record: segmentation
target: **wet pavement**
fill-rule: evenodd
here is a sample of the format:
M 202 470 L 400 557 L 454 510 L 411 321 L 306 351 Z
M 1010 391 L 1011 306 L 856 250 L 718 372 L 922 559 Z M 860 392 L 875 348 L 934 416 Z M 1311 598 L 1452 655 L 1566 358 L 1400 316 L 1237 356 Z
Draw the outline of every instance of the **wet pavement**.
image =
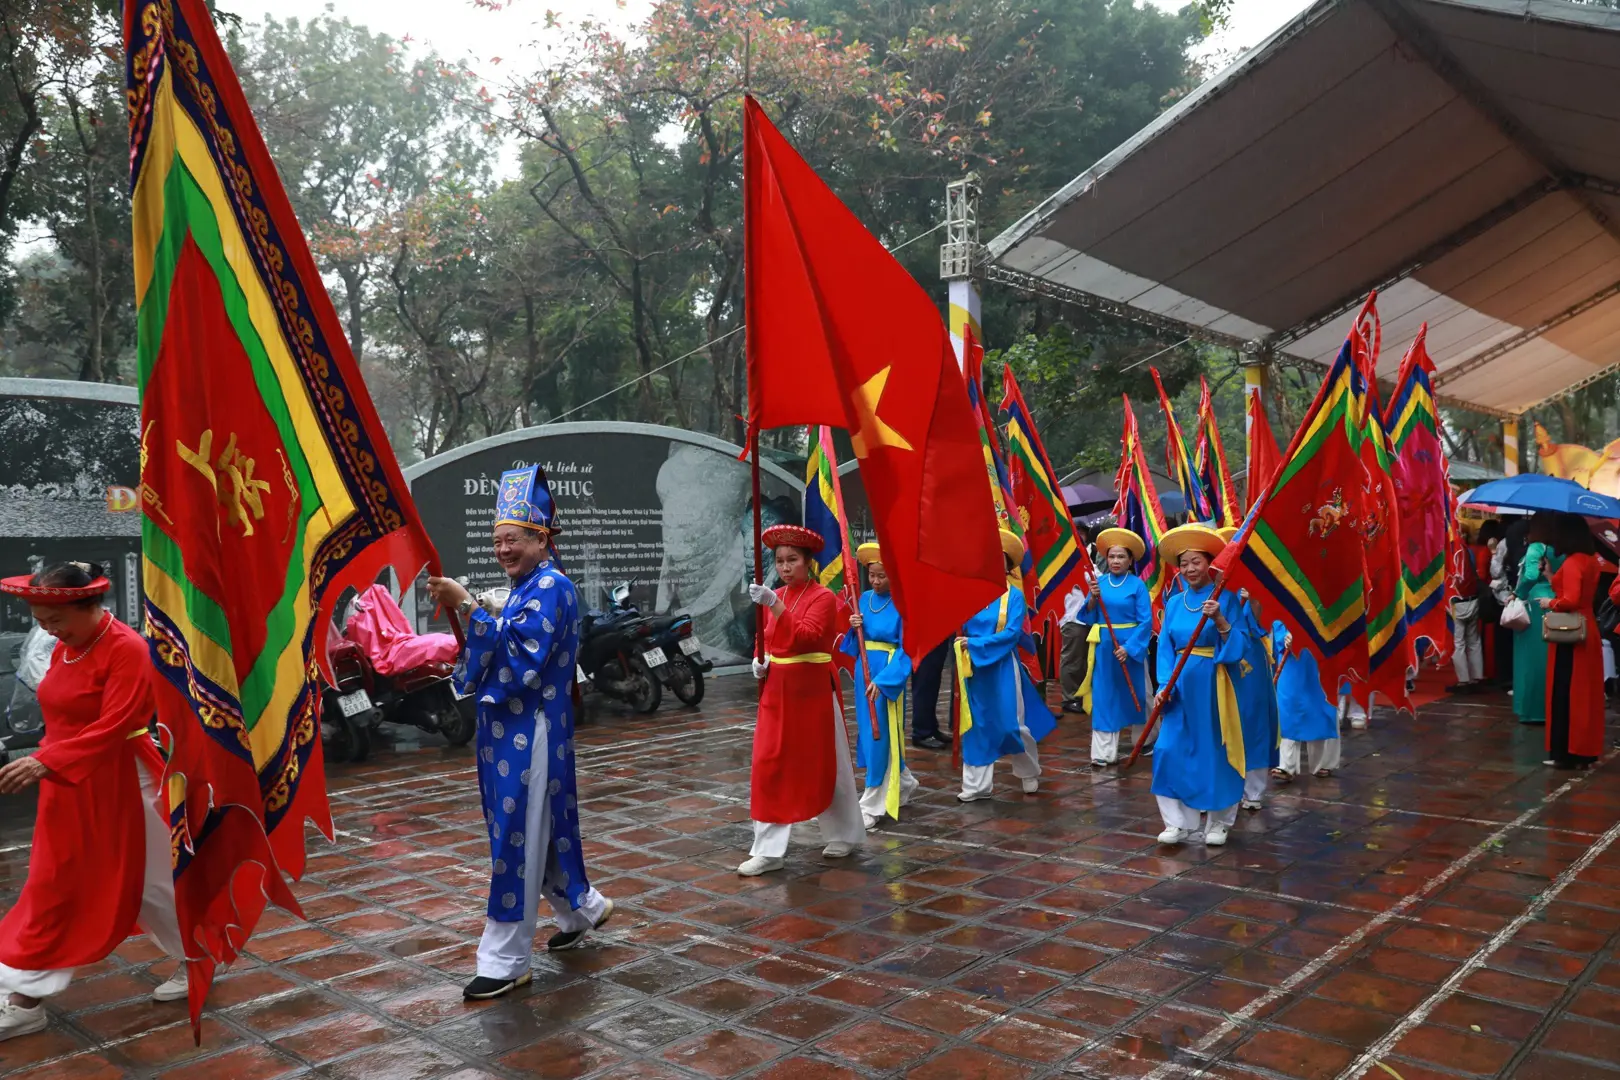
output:
M 1027 797 L 1003 770 L 994 802 L 958 805 L 948 753 L 913 752 L 923 789 L 901 823 L 882 828 L 849 860 L 823 860 L 813 830 L 799 831 L 785 872 L 749 880 L 733 872 L 746 853 L 751 681 L 717 680 L 702 710 L 664 711 L 647 720 L 605 710 L 578 740 L 583 829 L 593 881 L 620 906 L 613 921 L 576 952 L 534 956 L 534 985 L 503 1001 L 470 1006 L 459 999 L 483 921 L 488 856 L 468 751 L 420 745 L 329 770 L 338 843 L 313 840 L 308 875 L 296 889 L 310 922 L 269 911 L 240 964 L 216 984 L 197 1049 L 180 1005 L 153 1005 L 145 995 L 173 966 L 135 939 L 56 999 L 49 1031 L 0 1044 L 0 1076 L 38 1078 L 433 1080 L 437 1078 L 845 1078 L 1179 1077 L 1418 1080 L 1462 1076 L 1620 1080 L 1620 761 L 1577 775 L 1542 768 L 1541 730 L 1517 726 L 1504 699 L 1469 698 L 1422 706 L 1417 720 L 1376 713 L 1368 731 L 1348 732 L 1342 774 L 1274 789 L 1264 812 L 1243 815 L 1226 849 L 1163 848 L 1146 768 L 1124 778 L 1088 767 L 1086 720 L 1070 716 L 1045 745 L 1041 792 Z M 0 799 L 0 906 L 10 903 L 26 871 L 27 803 Z

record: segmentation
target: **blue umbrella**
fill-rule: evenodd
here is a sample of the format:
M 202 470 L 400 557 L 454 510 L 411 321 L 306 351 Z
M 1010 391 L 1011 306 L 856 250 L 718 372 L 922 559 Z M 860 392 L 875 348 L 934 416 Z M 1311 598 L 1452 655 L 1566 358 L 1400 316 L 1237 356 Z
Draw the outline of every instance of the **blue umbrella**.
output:
M 1568 479 L 1535 474 L 1530 474 L 1485 482 L 1462 498 L 1462 503 L 1471 505 L 1565 512 L 1587 517 L 1620 518 L 1620 500 L 1591 491 Z

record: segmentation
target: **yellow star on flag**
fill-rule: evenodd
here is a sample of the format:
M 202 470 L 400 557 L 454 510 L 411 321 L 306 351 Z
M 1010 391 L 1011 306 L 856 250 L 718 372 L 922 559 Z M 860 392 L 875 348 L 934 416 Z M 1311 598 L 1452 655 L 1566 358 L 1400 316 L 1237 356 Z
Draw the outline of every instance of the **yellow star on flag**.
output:
M 865 458 L 870 448 L 888 446 L 909 451 L 914 449 L 906 439 L 881 419 L 877 412 L 891 367 L 886 366 L 857 389 L 851 403 L 859 419 L 859 427 L 852 435 L 852 446 L 857 457 Z

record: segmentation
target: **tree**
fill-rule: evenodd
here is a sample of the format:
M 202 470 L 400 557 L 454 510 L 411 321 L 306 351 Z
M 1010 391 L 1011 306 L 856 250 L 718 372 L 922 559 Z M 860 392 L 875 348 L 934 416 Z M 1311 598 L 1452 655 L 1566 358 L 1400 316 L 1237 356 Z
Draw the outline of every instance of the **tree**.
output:
M 343 20 L 325 16 L 307 21 L 271 19 L 230 34 L 230 45 L 245 91 L 321 269 L 336 276 L 344 286 L 340 301 L 350 345 L 357 357 L 364 356 L 370 290 L 393 256 L 392 229 L 413 200 L 486 184 L 492 139 L 486 125 L 470 103 L 471 75 L 431 53 L 412 58 L 399 42 Z

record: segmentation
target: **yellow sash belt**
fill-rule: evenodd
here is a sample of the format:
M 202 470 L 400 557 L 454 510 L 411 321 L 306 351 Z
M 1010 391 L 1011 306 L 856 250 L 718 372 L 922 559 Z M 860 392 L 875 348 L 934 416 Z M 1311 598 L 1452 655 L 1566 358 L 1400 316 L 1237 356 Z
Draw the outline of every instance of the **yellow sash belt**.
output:
M 966 641 L 958 637 L 953 643 L 956 677 L 958 724 L 958 738 L 964 736 L 973 726 L 973 718 L 967 690 L 966 680 L 972 676 L 972 664 Z M 1007 627 L 1010 592 L 1003 594 L 999 606 L 996 632 L 1000 633 Z
M 1216 694 L 1221 735 L 1229 764 L 1242 776 L 1246 773 L 1246 759 L 1239 706 L 1234 682 L 1226 665 L 1218 664 L 1216 668 Z M 1213 660 L 1217 652 L 1213 647 L 1194 647 L 1190 655 Z
M 150 734 L 150 728 L 144 725 L 142 728 L 132 731 L 126 735 L 126 741 L 132 740 Z
M 1093 624 L 1088 634 L 1088 657 L 1086 674 L 1077 694 L 1085 711 L 1090 715 L 1093 711 L 1093 678 L 1096 667 L 1097 647 L 1107 628 L 1104 624 Z M 1138 623 L 1113 623 L 1114 631 L 1137 628 Z
M 903 734 L 903 721 L 905 697 L 903 692 L 893 700 L 886 700 L 886 723 L 889 752 L 885 775 L 885 812 L 894 820 L 899 821 L 901 790 L 901 778 Z M 897 650 L 898 646 L 888 643 L 868 640 L 865 645 L 869 651 L 875 650 L 890 658 Z
M 798 664 L 820 664 L 833 662 L 833 656 L 828 653 L 808 653 L 786 656 L 781 656 L 774 654 L 769 655 L 770 663 L 787 665 Z

